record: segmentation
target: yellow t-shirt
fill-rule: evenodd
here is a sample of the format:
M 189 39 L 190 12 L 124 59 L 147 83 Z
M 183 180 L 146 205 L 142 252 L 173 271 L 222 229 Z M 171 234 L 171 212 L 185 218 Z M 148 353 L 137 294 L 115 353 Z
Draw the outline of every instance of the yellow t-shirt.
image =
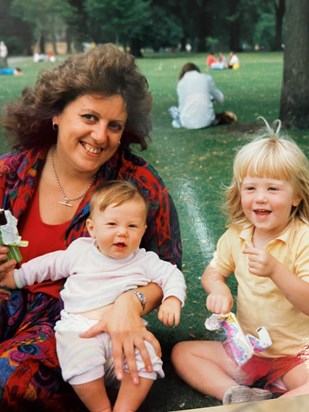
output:
M 237 317 L 245 334 L 251 334 L 257 336 L 256 331 L 259 327 L 263 326 L 267 328 L 273 343 L 269 348 L 258 355 L 268 357 L 277 357 L 287 355 L 295 355 L 309 345 L 309 317 L 294 307 L 277 287 L 270 278 L 252 275 L 248 270 L 248 256 L 242 253 L 246 241 L 252 245 L 253 225 L 244 229 L 229 228 L 218 241 L 217 248 L 210 265 L 226 278 L 234 272 L 238 282 L 237 303 Z M 309 283 L 309 226 L 299 220 L 293 220 L 279 236 L 268 243 L 266 250 L 287 267 L 298 277 Z

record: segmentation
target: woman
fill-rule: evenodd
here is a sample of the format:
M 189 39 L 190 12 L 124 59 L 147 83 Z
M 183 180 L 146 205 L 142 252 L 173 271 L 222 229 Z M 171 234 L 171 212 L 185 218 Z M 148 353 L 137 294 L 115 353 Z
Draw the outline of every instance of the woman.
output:
M 93 187 L 105 180 L 122 179 L 133 181 L 149 202 L 146 233 L 143 238 L 142 247 L 157 252 L 162 259 L 181 265 L 181 244 L 177 214 L 173 203 L 162 181 L 154 169 L 141 158 L 134 155 L 129 150 L 131 144 L 139 144 L 142 150 L 147 148 L 147 139 L 151 126 L 150 120 L 151 100 L 146 79 L 139 71 L 132 56 L 122 53 L 114 45 L 106 44 L 83 54 L 73 56 L 60 66 L 41 74 L 34 87 L 25 90 L 17 103 L 8 105 L 6 117 L 1 121 L 6 131 L 15 137 L 14 151 L 0 158 L 0 169 L 1 207 L 10 210 L 19 221 L 19 231 L 22 238 L 29 241 L 29 246 L 22 250 L 24 261 L 48 252 L 65 248 L 77 237 L 88 236 L 85 223 L 89 213 L 89 200 Z M 68 410 L 60 406 L 64 396 L 59 396 L 62 384 L 58 362 L 55 354 L 54 325 L 59 318 L 61 303 L 58 296 L 63 282 L 47 282 L 18 291 L 0 290 L 0 383 L 0 396 L 4 405 L 17 406 L 23 400 L 43 400 L 46 406 L 49 400 L 56 400 L 57 410 Z M 135 346 L 139 349 L 147 368 L 151 371 L 151 362 L 143 341 L 145 339 L 154 345 L 160 355 L 160 347 L 154 336 L 146 330 L 140 319 L 140 314 L 149 312 L 160 303 L 161 291 L 155 284 L 140 289 L 140 294 L 126 293 L 120 296 L 110 308 L 109 312 L 85 337 L 90 337 L 104 330 L 110 332 L 112 339 L 115 368 L 118 379 L 123 378 L 122 363 L 123 352 L 126 358 L 133 381 L 138 382 L 134 353 Z M 15 261 L 9 261 L 0 265 L 0 272 L 14 266 Z M 7 248 L 2 246 L 0 250 L 0 261 L 6 260 Z
M 168 109 L 173 119 L 172 126 L 176 128 L 198 129 L 220 124 L 229 124 L 235 122 L 237 119 L 235 114 L 231 112 L 227 112 L 215 113 L 213 103 L 216 102 L 223 104 L 224 100 L 224 95 L 217 87 L 212 77 L 205 73 L 201 73 L 199 67 L 193 63 L 189 62 L 184 65 L 180 71 L 179 78 L 177 85 L 178 107 L 173 106 Z

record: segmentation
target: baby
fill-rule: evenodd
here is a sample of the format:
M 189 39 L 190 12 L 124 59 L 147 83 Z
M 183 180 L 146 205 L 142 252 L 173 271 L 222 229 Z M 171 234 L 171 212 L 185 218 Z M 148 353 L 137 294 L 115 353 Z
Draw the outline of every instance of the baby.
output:
M 102 333 L 92 338 L 85 339 L 80 336 L 97 322 L 117 297 L 126 291 L 134 294 L 141 304 L 141 316 L 145 308 L 147 298 L 135 288 L 155 282 L 163 289 L 163 301 L 159 309 L 158 318 L 167 326 L 179 325 L 180 313 L 186 297 L 186 288 L 183 274 L 176 266 L 159 258 L 157 254 L 138 248 L 146 228 L 147 204 L 135 186 L 125 181 L 109 181 L 96 188 L 90 204 L 90 215 L 87 221 L 87 227 L 91 238 L 78 238 L 66 250 L 54 252 L 36 258 L 22 265 L 20 269 L 8 272 L 1 280 L 0 285 L 12 288 L 19 288 L 49 279 L 56 280 L 63 278 L 68 278 L 61 293 L 65 308 L 61 313 L 61 319 L 55 326 L 57 345 L 57 352 L 64 380 L 69 382 L 86 407 L 91 411 L 135 411 L 144 400 L 157 376 L 164 377 L 161 360 L 156 354 L 152 345 L 145 341 L 153 366 L 153 371 L 146 370 L 139 352 L 135 351 L 137 367 L 140 378 L 138 384 L 133 382 L 127 372 L 121 382 L 117 399 L 113 409 L 104 387 L 117 381 L 114 373 L 111 343 L 109 333 Z M 125 364 L 124 369 L 129 372 Z

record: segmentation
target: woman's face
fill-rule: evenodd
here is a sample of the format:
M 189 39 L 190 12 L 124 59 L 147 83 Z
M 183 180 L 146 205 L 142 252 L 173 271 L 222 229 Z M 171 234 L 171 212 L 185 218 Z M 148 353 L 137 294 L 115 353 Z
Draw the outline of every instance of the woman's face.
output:
M 63 167 L 73 167 L 77 172 L 92 173 L 96 173 L 100 166 L 110 159 L 118 149 L 127 118 L 127 113 L 124 99 L 119 95 L 108 96 L 92 95 L 89 94 L 81 96 L 69 103 L 59 115 L 54 116 L 52 120 L 58 127 L 57 150 L 57 156 L 62 162 Z

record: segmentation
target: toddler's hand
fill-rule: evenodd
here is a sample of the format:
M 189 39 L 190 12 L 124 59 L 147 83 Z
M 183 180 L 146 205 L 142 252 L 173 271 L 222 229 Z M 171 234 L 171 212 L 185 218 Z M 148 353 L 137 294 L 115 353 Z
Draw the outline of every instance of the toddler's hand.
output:
M 181 302 L 178 298 L 171 296 L 164 300 L 164 301 L 161 305 L 158 312 L 158 318 L 164 325 L 169 326 L 176 326 L 178 325 L 180 321 L 181 307 Z
M 206 308 L 211 312 L 217 314 L 226 314 L 232 311 L 233 303 L 233 298 L 230 290 L 228 286 L 224 283 L 221 284 L 223 285 L 217 286 L 213 289 L 211 293 L 209 293 L 206 299 Z
M 248 255 L 248 269 L 251 274 L 262 277 L 271 277 L 275 271 L 278 262 L 271 254 L 264 250 L 260 250 L 246 243 L 244 250 L 243 248 L 243 253 Z

